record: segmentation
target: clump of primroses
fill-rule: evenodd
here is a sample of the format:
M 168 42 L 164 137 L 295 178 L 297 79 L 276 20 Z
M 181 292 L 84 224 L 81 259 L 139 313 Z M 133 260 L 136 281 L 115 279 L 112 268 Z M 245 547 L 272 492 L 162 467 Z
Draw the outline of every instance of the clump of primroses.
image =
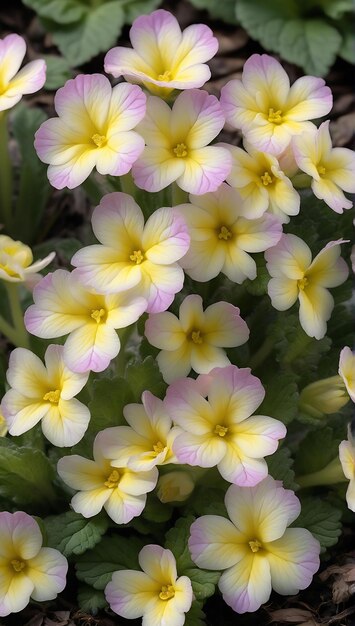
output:
M 109 518 L 110 534 L 125 532 L 125 525 L 141 530 L 147 544 L 135 554 L 136 568 L 119 567 L 105 587 L 105 597 L 113 612 L 127 619 L 143 618 L 144 626 L 182 626 L 198 595 L 199 569 L 214 571 L 224 601 L 238 613 L 252 612 L 268 601 L 272 591 L 294 595 L 309 585 L 319 566 L 320 544 L 307 529 L 296 527 L 302 504 L 293 492 L 269 475 L 267 459 L 276 452 L 288 432 L 281 416 L 263 408 L 266 387 L 247 365 L 254 360 L 249 345 L 251 316 L 243 298 L 228 302 L 229 286 L 239 289 L 257 279 L 261 258 L 268 274 L 265 286 L 272 307 L 281 313 L 298 304 L 300 326 L 309 338 L 323 339 L 335 304 L 330 291 L 345 282 L 349 268 L 341 255 L 343 239 L 328 242 L 314 255 L 307 242 L 287 229 L 302 208 L 295 180 L 301 176 L 316 197 L 338 214 L 353 205 L 343 192 L 355 192 L 355 155 L 349 149 L 332 147 L 327 120 L 318 127 L 312 122 L 330 113 L 333 95 L 321 77 L 301 76 L 292 84 L 279 62 L 265 54 L 255 54 L 246 61 L 241 79 L 231 80 L 222 89 L 220 99 L 201 88 L 211 76 L 207 63 L 215 54 L 219 44 L 208 27 L 198 23 L 182 31 L 175 17 L 163 9 L 135 19 L 130 32 L 132 47 L 115 47 L 105 56 L 105 72 L 126 80 L 113 86 L 103 74 L 78 75 L 57 91 L 54 104 L 57 116 L 44 122 L 36 133 L 35 146 L 39 158 L 48 165 L 48 179 L 56 189 L 76 188 L 92 174 L 119 178 L 114 192 L 105 194 L 91 215 L 92 229 L 97 242 L 81 248 L 71 259 L 73 269 L 56 269 L 41 278 L 36 274 L 53 259 L 53 254 L 33 265 L 30 249 L 4 235 L 0 235 L 0 279 L 16 282 L 32 279 L 33 299 L 24 316 L 28 332 L 44 341 L 62 338 L 61 345 L 48 344 L 43 359 L 27 348 L 16 348 L 11 355 L 7 375 L 8 388 L 1 402 L 2 434 L 22 435 L 40 423 L 45 439 L 58 448 L 70 448 L 84 441 L 88 428 L 93 441 L 91 458 L 75 449 L 55 452 L 58 479 L 74 512 L 84 518 Z M 22 511 L 0 513 L 0 617 L 22 610 L 30 600 L 51 600 L 64 588 L 67 562 L 57 549 L 42 547 L 42 534 L 36 520 Z M 140 402 L 127 402 L 115 425 L 104 426 L 104 409 L 97 429 L 85 396 L 93 378 L 109 368 L 108 378 L 113 378 L 115 365 L 132 351 L 137 355 L 140 345 L 155 356 L 165 390 L 158 396 L 144 389 Z M 155 532 L 162 545 L 151 544 L 145 529 L 147 503 L 174 506 L 184 519 L 186 501 L 192 503 L 196 486 L 208 486 L 210 481 L 224 491 L 227 516 L 212 514 L 197 516 L 185 538 L 184 558 L 165 546 L 163 533 Z M 44 85 L 43 61 L 34 61 L 16 74 L 25 52 L 24 41 L 12 34 L 0 42 L 0 111 L 11 107 L 26 93 L 31 93 Z M 340 409 L 354 394 L 354 356 L 348 346 L 341 351 L 339 372 L 326 383 L 314 381 L 301 393 L 300 402 L 318 418 Z M 348 508 L 354 511 L 355 453 L 352 429 L 340 445 L 340 461 L 348 483 Z M 225 123 L 243 134 L 243 146 L 215 143 Z M 153 212 L 143 193 L 157 192 Z

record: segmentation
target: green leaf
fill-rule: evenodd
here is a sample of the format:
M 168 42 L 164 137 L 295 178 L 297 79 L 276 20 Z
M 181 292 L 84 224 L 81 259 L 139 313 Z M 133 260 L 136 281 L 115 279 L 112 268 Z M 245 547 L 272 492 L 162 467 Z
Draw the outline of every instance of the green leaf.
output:
M 237 18 L 250 35 L 261 43 L 267 50 L 278 51 L 278 40 L 284 26 L 287 21 L 300 16 L 300 12 L 299 3 L 295 0 L 268 0 L 268 3 L 261 0 L 238 0 L 236 3 L 236 12 Z
M 148 390 L 156 396 L 161 397 L 165 394 L 166 389 L 166 385 L 163 380 L 156 361 L 152 356 L 147 356 L 143 362 L 133 362 L 128 365 L 125 372 L 125 378 L 134 396 L 134 402 L 140 402 L 143 391 Z
M 274 371 L 267 382 L 263 382 L 266 392 L 265 399 L 258 409 L 257 413 L 261 415 L 266 415 L 279 420 L 286 424 L 290 423 L 297 415 L 298 407 L 298 388 L 293 374 L 281 374 L 275 375 Z
M 314 431 L 308 433 L 301 443 L 295 459 L 295 471 L 298 476 L 307 475 L 322 469 L 338 455 L 338 449 L 341 439 L 334 436 L 334 432 L 331 427 L 327 426 L 324 428 L 318 428 Z
M 343 17 L 344 13 L 353 13 L 354 9 L 354 0 L 320 0 L 320 4 L 327 15 L 331 18 L 337 20 Z M 349 22 L 352 22 L 351 16 Z
M 247 290 L 251 295 L 257 296 L 261 296 L 267 293 L 267 286 L 270 279 L 270 276 L 266 268 L 266 262 L 263 254 L 253 255 L 256 263 L 257 270 L 257 274 L 256 278 L 252 280 L 248 279 L 244 283 Z
M 55 496 L 52 485 L 52 481 L 54 478 L 54 471 L 49 461 L 43 452 L 37 449 L 33 449 L 28 447 L 19 447 L 7 438 L 0 438 L 0 496 L 11 499 L 15 504 L 32 506 L 36 504 L 44 504 L 49 501 L 53 500 Z
M 154 493 L 148 494 L 146 505 L 142 514 L 143 518 L 151 522 L 158 523 L 163 523 L 167 521 L 171 518 L 173 510 L 172 506 L 168 504 L 163 504 Z
M 101 52 L 106 51 L 115 44 L 124 22 L 124 13 L 120 5 L 117 1 L 112 1 L 101 5 L 94 9 L 89 11 L 80 21 L 72 26 L 67 26 L 57 27 L 53 32 L 53 41 L 58 47 L 63 56 L 67 59 L 71 66 L 75 67 L 84 63 Z
M 48 545 L 57 549 L 67 557 L 73 554 L 79 555 L 93 548 L 96 544 L 100 542 L 102 536 L 108 528 L 108 520 L 106 516 L 100 515 L 89 520 L 71 510 L 63 514 L 47 517 L 44 521 L 48 537 Z
M 24 4 L 33 9 L 41 17 L 48 18 L 60 24 L 67 24 L 81 20 L 86 14 L 88 9 L 83 2 L 76 0 L 23 0 Z
M 301 499 L 301 505 L 302 507 L 300 515 L 291 526 L 305 528 L 311 532 L 320 543 L 321 547 L 321 552 L 325 552 L 326 549 L 336 544 L 341 533 L 342 526 L 340 521 L 341 515 L 341 511 L 331 505 L 327 502 L 316 497 L 306 497 Z
M 96 615 L 100 609 L 107 607 L 107 602 L 102 590 L 96 590 L 88 585 L 80 584 L 78 592 L 78 605 L 82 611 Z
M 214 595 L 216 585 L 217 584 L 221 574 L 220 572 L 210 571 L 200 569 L 200 568 L 195 567 L 184 570 L 184 575 L 188 577 L 191 581 L 194 594 L 196 600 L 204 600 Z
M 202 603 L 198 602 L 195 600 L 192 604 L 191 608 L 186 615 L 185 619 L 184 626 L 205 626 L 205 618 L 206 616 L 202 609 Z
M 147 14 L 151 12 L 155 9 L 161 4 L 161 0 L 118 0 L 122 5 L 125 15 L 125 23 L 132 23 L 136 17 L 138 17 L 141 15 Z
M 68 63 L 64 58 L 57 55 L 41 55 L 41 58 L 45 60 L 47 67 L 46 81 L 44 87 L 45 89 L 49 90 L 53 90 L 57 89 L 63 85 L 68 79 L 72 77 L 72 72 Z
M 343 20 L 339 26 L 343 37 L 343 40 L 339 51 L 339 55 L 345 60 L 352 64 L 354 63 L 355 39 L 355 35 L 352 20 Z
M 282 481 L 285 488 L 295 490 L 298 486 L 294 479 L 295 473 L 292 467 L 294 463 L 289 448 L 283 447 L 267 458 L 267 461 L 269 473 L 274 479 Z
M 34 249 L 37 257 L 42 258 L 46 256 L 51 252 L 55 250 L 56 254 L 55 261 L 61 267 L 69 265 L 71 259 L 75 252 L 82 248 L 82 243 L 78 240 L 74 238 L 62 239 L 54 238 L 52 239 L 48 239 L 44 242 L 35 246 Z M 46 273 L 46 269 L 42 272 Z
M 207 485 L 197 487 L 193 492 L 187 504 L 188 512 L 198 516 L 210 514 L 223 516 L 224 517 L 229 517 L 224 502 L 225 490 L 208 486 L 208 479 L 207 481 Z
M 113 572 L 123 569 L 140 569 L 138 561 L 138 555 L 145 542 L 138 538 L 132 537 L 128 538 L 123 536 L 115 535 L 104 537 L 100 543 L 92 550 L 87 552 L 77 559 L 76 568 L 77 576 L 79 580 L 84 582 L 98 590 L 103 590 L 111 579 Z
M 217 19 L 221 19 L 228 24 L 237 24 L 236 13 L 236 0 L 223 0 L 223 2 L 219 2 L 216 0 L 190 0 L 192 5 L 199 9 L 203 10 L 207 10 L 210 14 L 212 18 Z
M 26 243 L 31 244 L 33 240 L 40 223 L 46 203 L 50 193 L 50 187 L 46 173 L 47 167 L 38 158 L 33 145 L 34 134 L 46 117 L 42 110 L 34 107 L 28 108 L 24 106 L 19 106 L 12 112 L 12 127 L 15 138 L 20 148 L 21 156 L 20 176 L 18 197 L 16 202 L 13 227 L 17 238 Z

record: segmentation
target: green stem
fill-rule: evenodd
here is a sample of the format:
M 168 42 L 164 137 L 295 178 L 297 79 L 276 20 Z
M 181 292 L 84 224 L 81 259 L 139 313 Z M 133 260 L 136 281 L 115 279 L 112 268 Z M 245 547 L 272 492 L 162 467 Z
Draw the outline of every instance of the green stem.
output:
M 124 377 L 127 361 L 126 347 L 130 337 L 136 327 L 137 326 L 133 325 L 119 331 L 118 333 L 121 345 L 119 353 L 115 360 L 116 372 L 116 376 Z
M 17 334 L 16 329 L 11 326 L 1 315 L 0 318 L 0 333 L 7 337 L 12 344 L 17 345 Z
M 174 207 L 180 204 L 184 204 L 188 202 L 188 194 L 179 187 L 175 181 L 171 186 L 171 202 L 173 207 Z
M 274 346 L 274 341 L 267 336 L 263 343 L 254 355 L 252 355 L 249 364 L 252 370 L 257 369 L 264 361 L 269 355 L 272 351 Z
M 316 472 L 302 476 L 297 476 L 294 481 L 302 488 L 335 484 L 348 481 L 347 480 L 344 475 L 344 473 L 338 456 L 324 468 Z
M 23 316 L 23 312 L 20 301 L 19 292 L 19 285 L 15 283 L 5 282 L 11 312 L 15 335 L 15 339 L 13 342 L 16 346 L 21 347 L 28 348 L 30 347 L 29 340 L 29 336 L 24 325 Z
M 7 114 L 3 111 L 0 115 L 0 188 L 1 192 L 0 199 L 0 221 L 4 223 L 7 231 L 11 231 L 12 213 L 12 167 L 10 159 L 8 146 L 9 142 L 7 119 Z
M 129 173 L 120 177 L 120 181 L 122 192 L 126 193 L 130 195 L 134 198 L 135 196 L 136 191 L 136 187 L 133 181 L 132 175 Z

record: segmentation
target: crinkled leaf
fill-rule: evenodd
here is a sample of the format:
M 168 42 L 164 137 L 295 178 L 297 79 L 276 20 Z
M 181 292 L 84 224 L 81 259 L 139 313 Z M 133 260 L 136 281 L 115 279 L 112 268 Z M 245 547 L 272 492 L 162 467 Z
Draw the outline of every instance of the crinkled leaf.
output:
M 336 544 L 341 533 L 342 526 L 341 521 L 341 511 L 331 505 L 327 502 L 316 497 L 306 497 L 301 499 L 301 505 L 302 507 L 300 516 L 295 521 L 292 526 L 305 528 L 311 532 L 320 543 L 321 547 L 321 552 L 325 552 L 326 549 Z
M 272 417 L 281 421 L 285 424 L 290 423 L 297 415 L 298 395 L 298 387 L 292 374 L 283 374 L 272 372 L 272 375 L 269 376 L 267 382 L 263 382 L 266 393 L 264 401 L 257 410 L 258 414 Z
M 119 3 L 121 3 L 125 14 L 125 23 L 132 23 L 135 18 L 143 14 L 147 14 L 160 6 L 162 0 L 118 0 Z
M 193 5 L 198 9 L 207 10 L 210 14 L 212 18 L 217 19 L 221 19 L 228 24 L 237 24 L 236 13 L 236 0 L 223 0 L 223 2 L 219 2 L 216 0 L 190 0 Z
M 80 584 L 78 591 L 78 605 L 81 610 L 91 614 L 96 615 L 100 609 L 107 607 L 107 602 L 104 594 L 102 590 L 97 590 L 90 586 L 85 584 Z
M 163 523 L 169 520 L 172 516 L 173 508 L 168 504 L 163 504 L 154 493 L 148 494 L 146 505 L 142 514 L 143 518 L 151 522 L 158 523 Z
M 96 544 L 100 542 L 102 536 L 108 528 L 108 521 L 107 517 L 103 515 L 99 515 L 91 519 L 86 519 L 81 515 L 72 511 L 58 515 L 47 517 L 44 521 L 47 533 L 49 546 L 57 549 L 67 557 L 73 554 L 79 555 L 93 548 Z
M 192 604 L 191 608 L 186 615 L 184 626 L 205 626 L 205 618 L 206 616 L 202 609 L 202 603 L 198 602 L 195 600 Z
M 27 505 L 42 504 L 54 499 L 55 496 L 52 485 L 52 481 L 54 478 L 54 471 L 48 459 L 41 450 L 28 447 L 19 447 L 7 438 L 0 437 L 0 496 L 11 499 L 16 505 Z
M 208 485 L 208 480 L 207 483 L 196 488 L 193 492 L 186 505 L 187 511 L 197 516 L 210 514 L 228 517 L 227 511 L 224 503 L 225 489 L 210 487 Z
M 354 4 L 353 0 L 320 0 L 320 4 L 322 7 L 324 12 L 331 18 L 337 20 L 343 17 L 344 13 L 351 12 L 351 14 L 354 10 Z
M 315 431 L 309 432 L 299 445 L 299 449 L 295 458 L 295 465 L 294 467 L 296 474 L 300 476 L 312 473 L 322 469 L 338 456 L 338 449 L 341 438 L 335 437 L 333 429 L 327 425 L 325 428 L 318 428 Z
M 282 447 L 266 459 L 267 461 L 269 473 L 274 479 L 282 481 L 285 488 L 295 490 L 298 486 L 294 479 L 295 475 L 293 468 L 294 461 L 292 459 L 290 450 L 286 447 Z
M 76 570 L 78 579 L 99 590 L 103 590 L 111 579 L 113 572 L 123 569 L 135 569 L 139 570 L 138 555 L 145 542 L 138 538 L 132 537 L 128 538 L 123 536 L 115 535 L 110 537 L 106 536 L 102 540 L 93 550 L 87 552 L 79 557 L 76 562 Z
M 354 63 L 355 39 L 355 36 L 353 24 L 353 20 L 343 20 L 340 27 L 343 38 L 343 40 L 339 51 L 339 55 L 345 60 L 352 64 Z
M 257 274 L 256 278 L 252 280 L 248 279 L 244 283 L 247 290 L 251 295 L 257 296 L 261 296 L 267 293 L 267 286 L 270 279 L 270 276 L 266 268 L 266 262 L 263 254 L 253 255 L 256 263 L 257 269 Z
M 60 24 L 68 24 L 82 19 L 88 10 L 88 7 L 84 3 L 79 0 L 23 0 L 24 4 L 33 9 L 41 17 L 48 18 Z
M 204 600 L 210 597 L 214 594 L 216 585 L 220 577 L 220 572 L 202 570 L 202 569 L 196 567 L 194 568 L 189 568 L 184 571 L 184 575 L 188 577 L 191 581 L 194 594 L 196 600 Z
M 57 27 L 53 32 L 53 41 L 58 47 L 63 56 L 67 59 L 71 66 L 75 67 L 84 63 L 99 53 L 107 50 L 115 44 L 124 22 L 124 13 L 120 4 L 116 1 L 112 1 L 101 5 L 86 13 L 84 17 L 78 22 L 72 25 Z
M 48 90 L 53 90 L 57 89 L 63 85 L 68 79 L 72 77 L 72 72 L 68 63 L 67 60 L 60 56 L 56 55 L 41 55 L 41 58 L 45 60 L 47 67 L 46 80 L 44 88 Z
M 156 361 L 154 360 L 152 356 L 147 356 L 143 362 L 133 362 L 128 365 L 125 372 L 125 379 L 131 390 L 134 397 L 134 402 L 140 402 L 142 393 L 143 391 L 148 390 L 155 395 L 162 398 L 166 389 L 166 385 L 163 380 Z

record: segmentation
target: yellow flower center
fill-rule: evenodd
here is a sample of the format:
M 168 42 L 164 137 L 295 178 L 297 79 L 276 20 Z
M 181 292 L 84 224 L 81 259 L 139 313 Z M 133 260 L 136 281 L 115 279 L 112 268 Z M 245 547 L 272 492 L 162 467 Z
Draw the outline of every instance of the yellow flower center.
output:
M 269 186 L 267 185 L 272 184 L 274 179 L 273 178 L 269 173 L 270 172 L 265 171 L 265 173 L 260 177 L 262 182 L 264 186 Z
M 21 572 L 26 566 L 26 563 L 17 559 L 13 559 L 10 563 L 14 571 L 17 573 Z
M 156 444 L 153 445 L 153 449 L 155 456 L 156 456 L 162 452 L 163 452 L 165 447 L 163 443 L 161 441 L 157 441 Z
M 162 600 L 168 600 L 174 597 L 175 595 L 175 590 L 173 586 L 171 585 L 163 585 L 159 594 L 159 598 Z
M 176 146 L 173 150 L 174 153 L 176 157 L 181 158 L 182 158 L 186 157 L 188 153 L 187 151 L 187 147 L 184 143 L 180 143 L 176 145 Z
M 218 234 L 218 238 L 221 240 L 225 240 L 226 241 L 232 238 L 232 232 L 225 226 L 221 226 L 220 230 Z
M 101 308 L 102 309 L 98 309 L 92 310 L 90 316 L 95 320 L 97 324 L 99 324 L 104 321 L 105 315 L 106 317 L 106 313 L 105 309 Z
M 250 549 L 253 553 L 255 553 L 259 551 L 262 547 L 262 544 L 256 539 L 248 542 Z
M 303 278 L 298 280 L 297 283 L 298 289 L 302 291 L 306 288 L 305 287 L 309 284 L 309 282 L 308 278 L 304 277 Z
M 167 70 L 163 73 L 158 75 L 158 76 L 157 80 L 161 81 L 168 82 L 170 81 L 172 77 L 171 76 L 171 72 L 168 70 Z
M 141 264 L 143 262 L 144 258 L 144 256 L 141 250 L 136 250 L 129 256 L 130 260 L 137 265 Z
M 324 166 L 320 165 L 318 165 L 317 169 L 320 176 L 321 176 L 325 175 L 326 171 L 326 168 Z
M 272 108 L 269 108 L 268 117 L 269 118 L 267 118 L 270 123 L 279 124 L 281 124 L 283 121 L 281 109 L 276 111 Z
M 193 343 L 197 344 L 201 344 L 203 343 L 203 339 L 201 336 L 201 331 L 199 330 L 194 330 L 193 332 L 192 330 L 190 337 Z
M 99 148 L 100 148 L 106 144 L 107 140 L 106 136 L 100 135 L 97 133 L 95 133 L 91 138 L 91 139 L 95 145 Z
M 221 436 L 219 437 L 223 437 L 227 434 L 228 430 L 228 427 L 225 427 L 220 425 L 216 425 L 215 429 L 214 430 L 214 434 Z
M 47 392 L 43 397 L 44 402 L 45 401 L 48 401 L 53 404 L 58 404 L 60 397 L 60 391 L 59 389 L 55 389 L 57 390 Z
M 105 486 L 111 489 L 116 488 L 118 485 L 121 477 L 119 471 L 115 468 L 111 473 L 108 478 L 104 483 Z

